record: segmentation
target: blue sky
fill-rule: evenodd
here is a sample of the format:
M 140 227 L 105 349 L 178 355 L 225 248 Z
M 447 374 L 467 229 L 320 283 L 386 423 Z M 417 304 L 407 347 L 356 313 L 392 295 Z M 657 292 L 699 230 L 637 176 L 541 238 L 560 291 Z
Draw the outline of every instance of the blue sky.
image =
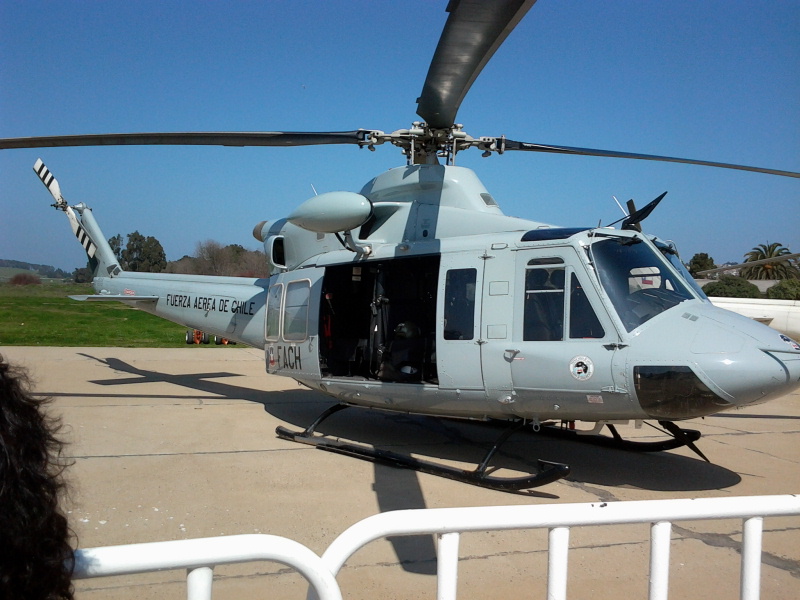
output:
M 446 1 L 111 2 L 0 2 L 0 137 L 148 131 L 340 131 L 362 127 L 390 131 L 409 126 L 445 18 Z M 518 140 L 705 159 L 800 171 L 800 1 L 639 1 L 539 0 L 484 70 L 461 107 L 458 119 L 472 136 L 504 134 Z M 357 190 L 372 177 L 404 162 L 396 147 L 382 146 L 373 153 L 346 145 L 304 148 L 142 147 L 0 150 L 0 257 L 72 268 L 85 265 L 85 256 L 31 168 L 38 156 L 56 173 L 67 201 L 90 204 L 107 237 L 137 231 L 160 239 L 171 261 L 193 252 L 197 242 L 207 239 L 258 247 L 250 232 L 257 221 L 282 217 L 317 191 Z M 738 259 L 756 244 L 776 241 L 800 252 L 800 180 L 709 168 L 626 160 L 513 153 L 483 159 L 475 150 L 459 155 L 458 165 L 474 168 L 506 213 L 561 225 L 607 224 L 621 216 L 612 198 L 634 198 L 640 206 L 666 190 L 670 193 L 645 224 L 645 229 L 676 242 L 685 261 L 697 252 L 708 252 L 718 263 Z

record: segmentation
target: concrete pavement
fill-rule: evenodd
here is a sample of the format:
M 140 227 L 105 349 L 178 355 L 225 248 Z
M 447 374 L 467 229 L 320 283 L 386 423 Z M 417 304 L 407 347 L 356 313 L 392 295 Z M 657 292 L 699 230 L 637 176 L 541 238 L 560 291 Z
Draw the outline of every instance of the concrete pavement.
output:
M 67 514 L 82 547 L 248 533 L 268 533 L 292 538 L 320 554 L 346 527 L 377 512 L 407 508 L 555 503 L 800 493 L 800 393 L 738 412 L 712 416 L 686 425 L 704 433 L 698 445 L 714 464 L 706 464 L 686 448 L 657 454 L 636 454 L 522 434 L 514 435 L 499 459 L 502 466 L 523 468 L 537 458 L 569 463 L 573 474 L 528 496 L 490 491 L 423 474 L 376 465 L 277 439 L 275 426 L 304 427 L 332 402 L 288 379 L 265 375 L 261 352 L 240 347 L 165 349 L 4 347 L 0 353 L 31 370 L 37 392 L 54 397 L 53 410 L 62 417 L 73 463 L 67 473 L 71 488 Z M 547 567 L 546 530 L 462 535 L 458 598 L 545 597 Z M 456 463 L 478 461 L 499 430 L 483 425 L 351 409 L 332 417 L 320 430 L 352 440 Z M 597 600 L 647 596 L 648 527 L 572 529 L 568 597 Z M 670 598 L 738 598 L 740 521 L 679 523 L 673 528 Z M 354 556 L 338 577 L 346 599 L 436 597 L 434 541 L 428 536 L 376 541 Z M 800 597 L 800 518 L 765 521 L 762 598 L 779 600 Z M 215 572 L 215 598 L 305 598 L 305 581 L 280 565 L 265 563 L 218 568 Z M 184 573 L 169 573 L 77 581 L 78 599 L 185 598 Z M 648 436 L 650 431 L 621 427 L 622 435 Z

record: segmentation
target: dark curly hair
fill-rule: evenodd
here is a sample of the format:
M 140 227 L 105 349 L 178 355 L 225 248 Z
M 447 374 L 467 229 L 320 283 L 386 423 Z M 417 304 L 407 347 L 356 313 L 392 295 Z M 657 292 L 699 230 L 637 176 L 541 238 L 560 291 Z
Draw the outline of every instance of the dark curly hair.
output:
M 10 365 L 0 355 L 0 599 L 73 600 L 72 574 L 74 566 L 73 550 L 70 544 L 71 534 L 66 518 L 59 508 L 59 501 L 65 489 L 62 474 L 65 464 L 62 454 L 62 443 L 57 437 L 61 422 L 46 415 L 42 408 L 49 400 L 36 398 L 30 393 L 30 383 L 24 370 Z

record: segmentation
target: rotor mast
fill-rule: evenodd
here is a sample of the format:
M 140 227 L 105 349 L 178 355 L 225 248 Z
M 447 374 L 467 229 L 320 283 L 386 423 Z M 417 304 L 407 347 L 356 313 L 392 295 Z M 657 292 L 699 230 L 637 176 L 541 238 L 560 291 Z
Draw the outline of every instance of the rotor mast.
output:
M 413 123 L 408 143 L 400 134 L 391 142 L 402 147 L 410 164 L 438 164 L 438 157 L 444 157 L 447 165 L 454 165 L 457 152 L 473 146 L 482 147 L 484 153 L 498 149 L 493 139 L 474 139 L 464 132 L 461 125 L 456 123 L 456 115 L 464 98 L 487 63 L 520 21 L 537 0 L 498 0 L 492 3 L 481 0 L 451 0 L 446 9 L 449 15 L 435 52 L 418 101 L 417 113 L 424 121 Z

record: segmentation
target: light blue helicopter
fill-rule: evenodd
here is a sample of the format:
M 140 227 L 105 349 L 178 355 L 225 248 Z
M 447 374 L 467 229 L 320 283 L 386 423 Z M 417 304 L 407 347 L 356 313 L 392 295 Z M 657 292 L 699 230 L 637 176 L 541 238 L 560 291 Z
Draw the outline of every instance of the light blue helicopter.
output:
M 713 306 L 688 274 L 672 244 L 641 231 L 641 223 L 664 196 L 637 210 L 631 201 L 619 227 L 562 227 L 506 216 L 473 171 L 455 165 L 456 153 L 474 147 L 484 152 L 536 151 L 688 163 L 794 177 L 799 173 L 679 158 L 520 142 L 500 137 L 473 138 L 454 123 L 458 107 L 481 69 L 536 0 L 463 1 L 453 4 L 418 103 L 419 122 L 399 131 L 107 134 L 0 140 L 0 149 L 117 144 L 176 144 L 284 146 L 345 143 L 370 148 L 388 142 L 403 149 L 408 163 L 375 177 L 358 192 L 334 192 L 312 197 L 286 218 L 257 224 L 253 235 L 264 244 L 271 277 L 262 279 L 129 272 L 122 269 L 87 205 L 66 203 L 58 183 L 40 159 L 34 167 L 89 256 L 96 295 L 76 297 L 86 301 L 118 301 L 203 332 L 264 350 L 266 372 L 287 376 L 338 401 L 303 432 L 278 428 L 281 437 L 356 457 L 419 470 L 495 489 L 524 490 L 567 476 L 569 466 L 540 460 L 537 472 L 518 477 L 493 476 L 488 464 L 502 443 L 524 425 L 540 433 L 638 451 L 659 451 L 686 445 L 705 458 L 695 444 L 700 433 L 679 427 L 675 422 L 769 401 L 800 387 L 800 345 L 789 337 L 747 318 Z M 474 470 L 464 470 L 317 434 L 320 422 L 347 406 L 453 418 L 508 421 L 509 426 Z M 657 423 L 667 437 L 658 441 L 626 441 L 618 431 L 619 424 Z

